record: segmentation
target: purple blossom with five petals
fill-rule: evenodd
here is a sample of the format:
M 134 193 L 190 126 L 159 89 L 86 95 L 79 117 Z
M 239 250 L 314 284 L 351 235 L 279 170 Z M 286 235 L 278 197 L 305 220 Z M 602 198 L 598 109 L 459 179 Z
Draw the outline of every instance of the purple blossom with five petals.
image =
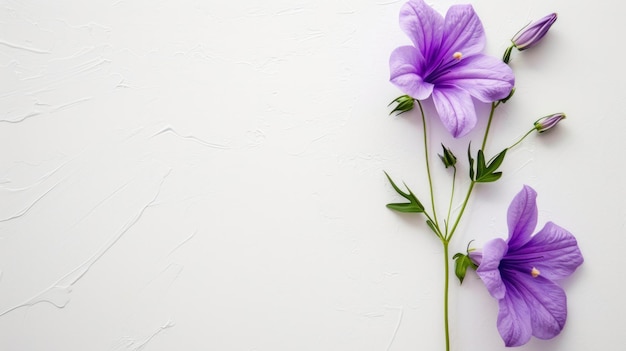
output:
M 390 58 L 390 80 L 405 93 L 418 100 L 424 100 L 432 96 L 434 104 L 441 120 L 450 133 L 455 137 L 460 137 L 468 133 L 476 125 L 476 114 L 473 97 L 485 103 L 503 99 L 509 95 L 514 85 L 514 75 L 510 67 L 499 59 L 482 54 L 486 40 L 482 24 L 471 5 L 455 5 L 449 8 L 445 18 L 421 0 L 410 0 L 400 10 L 400 26 L 413 42 L 414 46 L 402 46 L 393 51 Z
M 573 234 L 549 221 L 536 235 L 531 235 L 537 223 L 536 191 L 525 185 L 521 192 L 516 195 L 508 210 L 509 237 L 507 241 L 499 238 L 487 242 L 482 251 L 470 251 L 470 257 L 478 266 L 477 273 L 486 286 L 489 292 L 499 303 L 499 311 L 497 325 L 500 334 L 507 346 L 519 346 L 525 344 L 533 336 L 542 339 L 550 339 L 559 334 L 564 326 L 567 315 L 566 293 L 555 282 L 572 274 L 584 261 Z

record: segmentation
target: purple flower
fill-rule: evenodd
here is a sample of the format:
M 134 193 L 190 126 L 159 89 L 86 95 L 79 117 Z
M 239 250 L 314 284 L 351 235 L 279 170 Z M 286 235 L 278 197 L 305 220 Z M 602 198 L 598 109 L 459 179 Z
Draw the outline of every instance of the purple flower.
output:
M 454 137 L 459 137 L 468 133 L 476 125 L 476 113 L 472 97 L 484 102 L 492 102 L 508 97 L 514 84 L 514 74 L 508 66 L 498 59 L 482 54 L 486 41 L 482 25 L 471 5 L 457 5 L 450 7 L 445 18 L 421 0 L 410 0 L 400 10 L 400 26 L 413 42 L 414 46 L 402 46 L 393 51 L 390 58 L 390 80 L 408 95 L 419 100 L 424 100 L 432 96 L 436 108 L 442 122 Z
M 537 44 L 545 35 L 548 31 L 552 25 L 557 19 L 557 13 L 552 13 L 533 23 L 527 26 L 518 32 L 511 40 L 516 48 L 520 51 L 527 49 Z
M 554 282 L 572 274 L 583 261 L 576 239 L 571 233 L 549 221 L 536 235 L 531 235 L 537 223 L 536 191 L 525 185 L 521 192 L 516 195 L 508 210 L 509 237 L 507 241 L 498 238 L 487 242 L 481 252 L 470 252 L 471 259 L 480 266 L 475 270 L 486 286 L 489 292 L 499 303 L 499 311 L 497 326 L 500 334 L 507 346 L 517 346 L 525 344 L 533 336 L 542 339 L 550 339 L 559 334 L 565 323 L 567 314 L 566 297 L 563 289 Z

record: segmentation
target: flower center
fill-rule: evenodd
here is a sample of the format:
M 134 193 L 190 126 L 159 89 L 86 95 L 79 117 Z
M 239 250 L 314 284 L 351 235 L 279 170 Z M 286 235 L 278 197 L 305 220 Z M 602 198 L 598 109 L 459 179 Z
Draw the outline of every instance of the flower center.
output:
M 461 60 L 461 59 L 463 55 L 461 52 L 456 52 L 453 54 L 453 58 L 457 60 Z
M 536 268 L 534 266 L 531 270 L 531 276 L 534 278 L 538 277 L 540 275 L 540 271 Z

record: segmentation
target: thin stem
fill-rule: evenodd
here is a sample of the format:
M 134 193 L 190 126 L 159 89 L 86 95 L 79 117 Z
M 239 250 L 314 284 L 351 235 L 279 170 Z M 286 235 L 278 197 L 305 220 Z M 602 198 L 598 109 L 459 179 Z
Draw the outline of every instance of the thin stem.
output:
M 499 104 L 500 103 L 493 102 L 491 105 L 491 109 L 488 121 L 484 135 L 483 140 L 481 147 L 481 149 L 484 153 L 484 151 L 486 144 L 487 139 L 490 129 L 494 114 L 495 110 Z
M 459 213 L 451 230 L 447 233 L 446 240 L 448 243 L 454 234 L 463 215 L 476 182 L 477 181 L 473 180 L 472 181 L 465 197 L 463 204 Z M 493 119 L 494 113 L 500 102 L 492 102 L 490 113 L 487 125 L 485 131 L 481 147 L 481 149 L 484 152 L 490 129 Z
M 455 166 L 453 166 L 454 170 L 453 172 L 452 187 L 451 191 L 450 200 L 448 208 L 447 218 L 445 224 L 446 228 L 445 229 L 445 233 L 447 237 L 448 233 L 448 225 L 450 222 L 451 211 L 454 197 L 456 176 L 457 170 Z
M 520 143 L 529 135 L 537 129 L 533 128 L 530 130 L 516 142 L 509 147 L 507 148 L 510 149 L 516 146 Z
M 423 133 L 424 147 L 426 166 L 430 191 L 431 205 L 434 219 L 433 223 L 439 231 L 439 224 L 436 211 L 435 204 L 433 186 L 432 178 L 430 169 L 427 135 L 425 114 L 421 103 L 419 100 L 415 100 L 418 104 L 420 109 L 423 125 Z
M 444 309 L 444 323 L 445 335 L 446 351 L 450 350 L 449 322 L 448 304 L 449 298 L 449 256 L 448 241 L 444 240 L 443 242 L 444 256 Z
M 476 183 L 473 179 L 468 190 L 460 211 L 453 226 L 450 231 L 447 235 L 446 240 L 447 241 L 449 242 L 454 234 L 461 219 L 467 206 L 470 197 L 474 187 Z

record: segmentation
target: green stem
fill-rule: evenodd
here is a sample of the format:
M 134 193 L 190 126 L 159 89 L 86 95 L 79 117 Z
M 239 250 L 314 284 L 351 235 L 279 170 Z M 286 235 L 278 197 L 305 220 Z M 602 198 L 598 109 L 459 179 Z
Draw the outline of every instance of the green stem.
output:
M 486 144 L 487 139 L 490 129 L 494 114 L 495 110 L 499 104 L 500 103 L 493 102 L 491 105 L 491 109 L 488 121 L 483 139 L 482 146 L 481 144 L 481 149 L 484 153 L 484 151 Z
M 444 259 L 444 323 L 445 335 L 446 351 L 450 351 L 449 321 L 448 312 L 449 290 L 449 256 L 448 241 L 443 239 Z
M 473 179 L 468 190 L 466 194 L 466 196 L 463 202 L 459 215 L 458 215 L 454 224 L 447 236 L 445 240 L 449 242 L 454 234 L 461 219 L 469 201 L 471 194 L 476 183 Z
M 421 113 L 423 128 L 423 133 L 424 147 L 426 167 L 427 172 L 430 191 L 431 205 L 434 219 L 433 223 L 439 231 L 439 224 L 436 211 L 435 204 L 433 186 L 432 178 L 430 169 L 429 160 L 429 156 L 428 147 L 426 123 L 425 114 L 421 103 L 419 100 L 415 100 L 418 104 Z
M 445 225 L 445 234 L 447 237 L 448 233 L 448 226 L 450 222 L 451 211 L 454 197 L 456 176 L 457 170 L 455 166 L 452 167 L 454 168 L 453 175 L 452 186 L 449 205 L 448 207 L 448 211 L 446 220 Z
M 468 203 L 470 197 L 474 188 L 476 181 L 473 179 L 467 192 L 459 214 L 456 219 L 454 225 L 448 233 L 445 239 L 449 242 L 454 234 L 463 215 Z M 490 129 L 493 119 L 494 113 L 499 104 L 498 102 L 492 102 L 491 107 L 490 114 L 483 138 L 481 149 L 484 152 Z
M 529 135 L 537 129 L 533 128 L 530 130 L 525 134 L 516 142 L 509 147 L 507 148 L 510 149 L 516 146 L 520 143 Z

